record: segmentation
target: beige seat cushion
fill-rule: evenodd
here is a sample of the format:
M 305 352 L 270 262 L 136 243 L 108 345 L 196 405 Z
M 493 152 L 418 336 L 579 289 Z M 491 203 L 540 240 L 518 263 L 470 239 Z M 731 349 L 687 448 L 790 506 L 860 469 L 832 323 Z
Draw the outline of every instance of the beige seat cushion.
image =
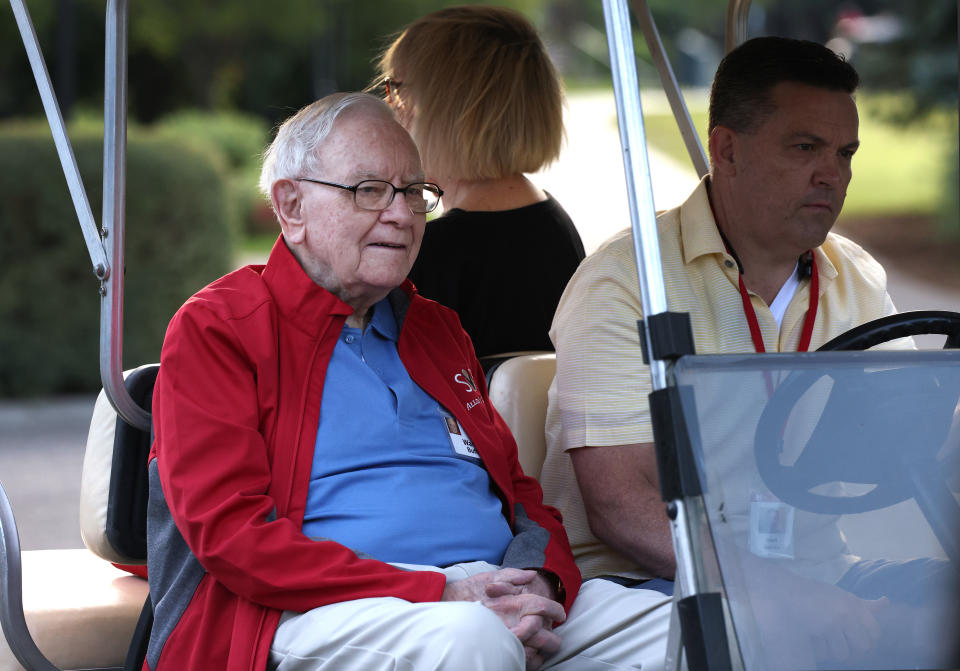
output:
M 506 360 L 494 371 L 488 390 L 491 401 L 511 430 L 517 442 L 521 466 L 526 474 L 538 479 L 545 456 L 545 424 L 547 408 L 547 393 L 554 376 L 556 366 L 555 353 L 538 354 L 519 356 Z
M 147 581 L 121 571 L 86 549 L 28 551 L 22 552 L 24 613 L 27 625 L 40 650 L 54 665 L 64 669 L 97 668 L 123 665 L 139 614 L 148 592 Z M 4 640 L 0 639 L 0 671 L 20 671 L 23 667 L 18 663 Z

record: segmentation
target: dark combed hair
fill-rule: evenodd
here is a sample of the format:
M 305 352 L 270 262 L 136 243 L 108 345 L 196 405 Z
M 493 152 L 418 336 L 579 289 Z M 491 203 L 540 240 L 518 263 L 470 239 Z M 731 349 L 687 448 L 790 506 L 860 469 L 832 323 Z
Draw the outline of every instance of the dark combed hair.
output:
M 815 42 L 778 37 L 762 37 L 749 40 L 728 53 L 720 63 L 711 88 L 709 110 L 709 131 L 720 125 L 738 132 L 752 132 L 774 109 L 770 91 L 778 84 L 785 82 L 799 83 L 826 89 L 853 93 L 859 85 L 859 74 L 842 56 Z

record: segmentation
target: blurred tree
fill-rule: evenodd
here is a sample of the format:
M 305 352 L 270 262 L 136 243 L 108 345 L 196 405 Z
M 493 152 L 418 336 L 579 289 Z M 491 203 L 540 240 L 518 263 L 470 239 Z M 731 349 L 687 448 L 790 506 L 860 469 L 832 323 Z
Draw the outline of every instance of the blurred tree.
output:
M 69 106 L 76 97 L 92 87 L 102 104 L 103 54 L 103 8 L 98 10 L 101 15 L 96 23 L 90 24 L 88 13 L 73 0 L 62 2 L 27 3 L 53 81 L 60 99 Z M 0 12 L 0 71 L 2 78 L 0 89 L 0 117 L 42 115 L 42 106 L 12 11 L 3 8 Z M 77 68 L 79 58 L 95 67 Z
M 130 108 L 136 117 L 147 122 L 178 107 L 192 106 L 208 109 L 231 109 L 239 106 L 260 114 L 295 105 L 310 92 L 310 43 L 317 35 L 322 35 L 332 21 L 331 13 L 318 8 L 313 0 L 286 0 L 280 3 L 173 0 L 162 2 L 130 3 Z
M 949 107 L 956 108 L 958 93 L 958 4 L 956 0 L 925 0 L 921 3 L 905 2 L 897 3 L 887 0 L 887 8 L 898 20 L 900 32 L 890 40 L 882 42 L 864 42 L 856 55 L 856 64 L 863 77 L 874 87 L 889 90 L 910 90 L 912 106 L 901 111 L 906 119 L 917 119 L 938 108 Z
M 129 108 L 131 116 L 146 123 L 185 106 L 211 110 L 238 109 L 277 121 L 307 102 L 332 91 L 364 88 L 373 74 L 373 60 L 392 34 L 420 15 L 457 2 L 453 0 L 408 0 L 388 3 L 377 0 L 285 0 L 279 3 L 265 3 L 258 0 L 190 0 L 140 1 L 130 2 L 128 36 L 129 64 Z M 104 3 L 100 0 L 60 0 L 27 3 L 62 104 L 75 99 L 80 106 L 97 111 L 102 107 L 103 73 Z M 41 114 L 40 102 L 12 14 L 0 12 L 0 69 L 4 74 L 0 97 L 0 117 Z M 530 15 L 540 14 L 547 0 L 516 0 L 506 3 Z
M 958 0 L 925 0 L 921 3 L 887 1 L 885 9 L 897 20 L 899 31 L 888 41 L 862 43 L 854 56 L 856 65 L 866 84 L 880 90 L 911 93 L 897 98 L 899 104 L 886 106 L 885 116 L 899 123 L 949 123 L 957 130 L 958 117 Z M 960 238 L 960 179 L 958 143 L 955 139 L 951 147 L 945 145 L 942 158 L 947 168 L 940 211 L 941 231 L 946 235 Z
M 723 44 L 725 4 L 722 0 L 647 0 L 661 39 L 680 82 L 686 85 L 702 85 L 705 70 L 711 78 Z M 544 26 L 549 46 L 563 72 L 574 79 L 610 78 L 609 58 L 602 4 L 598 2 L 585 3 L 580 0 L 552 0 L 549 4 Z M 638 76 L 642 85 L 659 86 L 659 80 L 653 67 L 648 48 L 639 30 L 634 30 L 634 42 L 639 62 Z

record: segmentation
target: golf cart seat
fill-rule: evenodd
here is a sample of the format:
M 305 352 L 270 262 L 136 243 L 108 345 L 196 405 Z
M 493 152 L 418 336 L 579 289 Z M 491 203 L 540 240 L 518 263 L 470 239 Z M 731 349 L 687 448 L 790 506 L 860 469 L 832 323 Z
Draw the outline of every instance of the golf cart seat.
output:
M 111 564 L 137 565 L 146 563 L 145 531 L 147 491 L 146 461 L 150 446 L 150 435 L 124 423 L 101 391 L 94 406 L 84 457 L 80 499 L 81 534 L 87 549 L 49 550 L 13 553 L 5 537 L 6 569 L 3 574 L 5 640 L 0 641 L 0 671 L 12 671 L 26 668 L 10 648 L 17 647 L 21 653 L 35 645 L 50 662 L 62 669 L 123 669 L 149 591 L 147 581 Z M 158 364 L 153 364 L 126 372 L 126 385 L 134 400 L 149 410 Z M 22 614 L 18 616 L 20 588 L 22 584 Z M 4 518 L 4 536 L 11 532 Z M 30 632 L 16 626 L 18 618 Z M 22 582 L 18 580 L 22 563 Z
M 488 390 L 491 401 L 505 421 L 516 439 L 521 466 L 526 474 L 538 479 L 546 453 L 545 426 L 547 407 L 547 393 L 555 374 L 556 364 L 555 353 L 544 353 L 514 355 L 499 361 L 487 371 Z
M 23 615 L 33 641 L 21 631 L 4 632 L 13 640 L 19 639 L 21 650 L 34 644 L 47 659 L 60 669 L 120 669 L 140 666 L 130 660 L 142 659 L 141 643 L 150 623 L 150 611 L 143 608 L 149 592 L 147 581 L 111 564 L 140 565 L 146 562 L 147 459 L 152 436 L 124 423 L 101 391 L 94 408 L 84 456 L 80 508 L 81 534 L 87 549 L 28 551 L 16 556 L 8 552 L 8 568 L 18 569 L 14 561 L 22 556 Z M 490 398 L 517 439 L 521 463 L 526 473 L 538 478 L 545 453 L 544 430 L 548 389 L 555 372 L 555 357 L 551 352 L 505 357 L 490 373 Z M 149 411 L 153 386 L 159 366 L 153 363 L 125 373 L 125 383 L 133 399 Z M 4 641 L 0 642 L 0 671 L 18 671 L 25 668 Z M 6 571 L 4 577 L 10 584 L 3 593 L 15 620 L 18 601 L 16 571 Z M 4 519 L 4 534 L 9 533 Z

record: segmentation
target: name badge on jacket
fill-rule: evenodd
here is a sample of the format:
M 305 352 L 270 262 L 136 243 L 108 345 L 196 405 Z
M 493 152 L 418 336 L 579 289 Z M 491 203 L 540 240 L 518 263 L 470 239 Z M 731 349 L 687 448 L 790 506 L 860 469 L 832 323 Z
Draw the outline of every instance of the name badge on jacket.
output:
M 441 408 L 440 413 L 454 453 L 459 456 L 478 461 L 480 460 L 480 456 L 473 443 L 457 419 Z

